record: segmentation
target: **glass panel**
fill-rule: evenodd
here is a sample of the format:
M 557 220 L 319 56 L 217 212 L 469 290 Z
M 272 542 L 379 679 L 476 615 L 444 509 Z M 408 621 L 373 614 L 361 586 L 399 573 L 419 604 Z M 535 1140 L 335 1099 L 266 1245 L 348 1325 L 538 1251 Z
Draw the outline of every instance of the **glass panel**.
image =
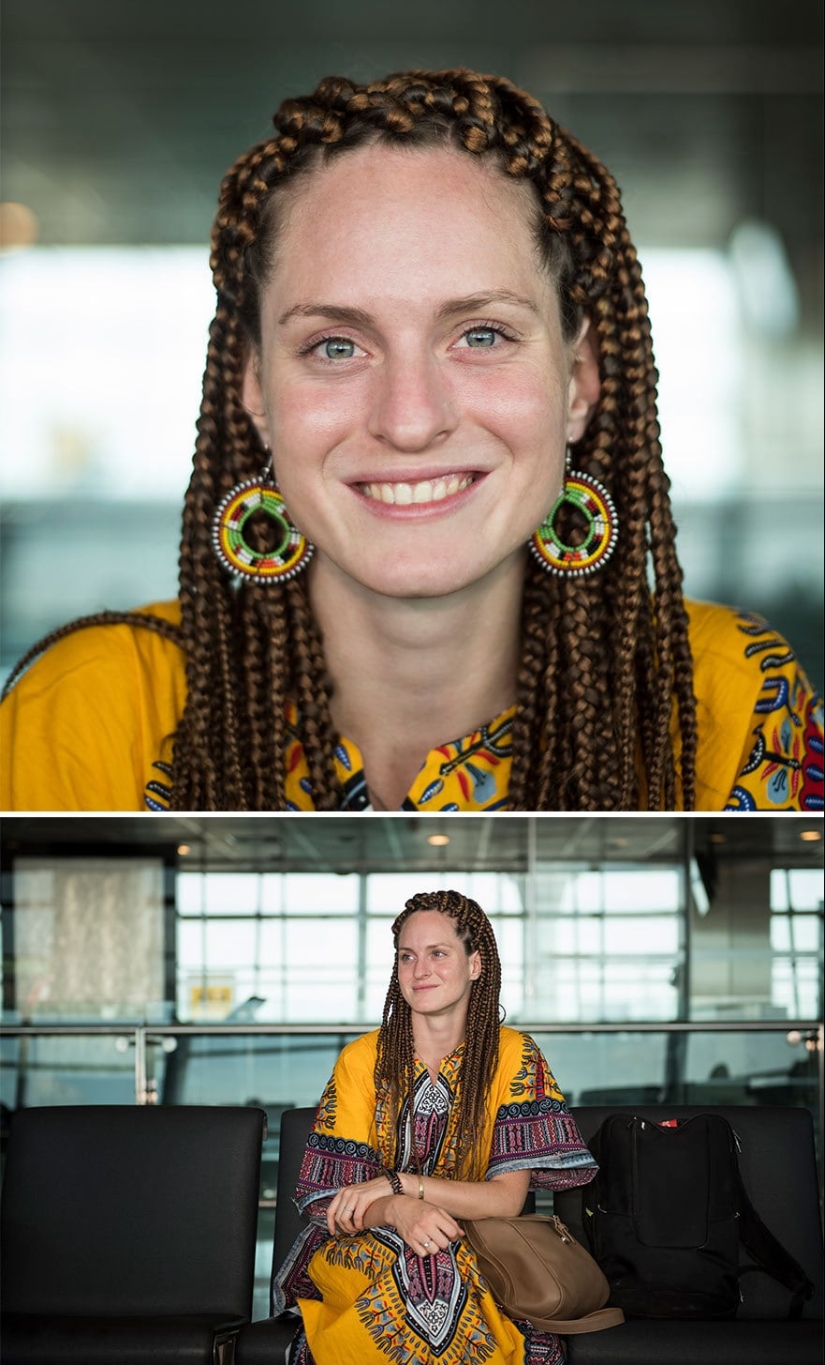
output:
M 804 868 L 776 868 L 771 871 L 770 882 L 770 892 L 771 908 L 776 911 L 797 910 L 821 910 L 823 902 L 823 886 L 821 873 L 818 869 Z
M 0 1041 L 0 1100 L 9 1113 L 19 1108 L 58 1105 L 134 1104 L 135 1100 L 135 1062 L 133 1037 L 127 1034 L 112 1036 L 51 1036 L 3 1037 Z
M 284 913 L 294 916 L 313 915 L 354 915 L 358 910 L 359 878 L 355 875 L 340 875 L 336 873 L 292 873 L 284 875 Z
M 369 913 L 390 916 L 394 919 L 403 909 L 406 901 L 415 894 L 428 890 L 455 887 L 479 903 L 490 918 L 500 913 L 517 915 L 524 913 L 524 875 L 499 872 L 472 872 L 465 869 L 445 869 L 423 873 L 412 871 L 388 873 L 370 873 L 367 878 L 367 908 Z

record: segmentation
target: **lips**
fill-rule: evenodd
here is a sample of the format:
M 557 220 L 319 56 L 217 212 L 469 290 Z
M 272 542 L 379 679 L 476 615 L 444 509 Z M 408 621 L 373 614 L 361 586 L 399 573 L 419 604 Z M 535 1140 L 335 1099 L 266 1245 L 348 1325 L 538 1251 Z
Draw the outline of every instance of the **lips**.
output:
M 405 482 L 373 482 L 358 484 L 359 491 L 368 499 L 388 505 L 397 506 L 420 505 L 442 501 L 468 488 L 474 481 L 474 474 L 451 474 L 432 479 L 421 480 L 413 483 Z

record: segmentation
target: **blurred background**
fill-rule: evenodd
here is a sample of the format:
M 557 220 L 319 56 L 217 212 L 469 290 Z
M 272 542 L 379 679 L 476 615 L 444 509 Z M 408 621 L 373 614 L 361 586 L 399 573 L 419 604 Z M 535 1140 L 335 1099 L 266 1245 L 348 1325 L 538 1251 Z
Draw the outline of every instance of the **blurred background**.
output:
M 0 294 L 0 402 L 3 432 L 0 668 L 4 671 L 33 640 L 59 622 L 103 607 L 124 608 L 175 595 L 179 512 L 188 476 L 212 298 L 207 241 L 221 176 L 241 150 L 267 134 L 271 113 L 284 96 L 304 92 L 330 72 L 364 79 L 406 66 L 468 65 L 504 74 L 531 91 L 608 165 L 619 181 L 648 287 L 661 385 L 661 418 L 688 592 L 760 611 L 788 635 L 814 680 L 822 685 L 822 0 L 798 0 L 791 10 L 770 0 L 622 0 L 513 0 L 421 0 L 402 8 L 370 0 L 288 7 L 273 0 L 122 0 L 4 0 Z
M 571 1104 L 669 1103 L 804 1106 L 822 1135 L 823 826 L 807 817 L 497 816 L 6 817 L 0 862 L 3 1012 L 0 1033 L 0 1159 L 8 1119 L 22 1107 L 64 1104 L 256 1104 L 270 1116 L 260 1195 L 258 1308 L 265 1311 L 281 1111 L 316 1103 L 342 1045 L 379 1022 L 392 961 L 391 924 L 408 897 L 419 891 L 453 887 L 475 897 L 491 916 L 500 950 L 507 1022 L 536 1036 Z

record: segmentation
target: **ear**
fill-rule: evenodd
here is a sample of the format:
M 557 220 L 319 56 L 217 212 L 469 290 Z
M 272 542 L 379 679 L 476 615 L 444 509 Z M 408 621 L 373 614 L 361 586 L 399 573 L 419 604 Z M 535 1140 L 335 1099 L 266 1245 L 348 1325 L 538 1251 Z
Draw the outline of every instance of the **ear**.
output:
M 471 954 L 470 963 L 470 979 L 475 980 L 479 979 L 482 973 L 480 952 L 476 951 Z
M 241 393 L 242 403 L 258 431 L 261 441 L 266 449 L 271 445 L 260 377 L 260 358 L 256 349 L 250 346 L 244 366 Z
M 600 395 L 600 380 L 597 343 L 589 317 L 585 317 L 572 348 L 572 366 L 568 392 L 567 443 L 575 443 L 583 436 Z

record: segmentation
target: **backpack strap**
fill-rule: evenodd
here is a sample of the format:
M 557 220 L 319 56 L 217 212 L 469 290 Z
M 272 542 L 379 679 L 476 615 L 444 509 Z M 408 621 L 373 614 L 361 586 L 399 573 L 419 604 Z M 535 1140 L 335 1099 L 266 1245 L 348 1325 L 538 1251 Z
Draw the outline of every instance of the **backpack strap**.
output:
M 793 1297 L 787 1315 L 789 1319 L 799 1318 L 805 1301 L 809 1300 L 814 1294 L 814 1286 L 799 1263 L 795 1260 L 765 1224 L 753 1206 L 743 1183 L 738 1163 L 734 1163 L 740 1219 L 740 1238 L 749 1253 L 757 1263 L 757 1267 L 745 1267 L 739 1274 L 749 1273 L 753 1269 L 761 1268 L 774 1278 L 792 1293 Z

